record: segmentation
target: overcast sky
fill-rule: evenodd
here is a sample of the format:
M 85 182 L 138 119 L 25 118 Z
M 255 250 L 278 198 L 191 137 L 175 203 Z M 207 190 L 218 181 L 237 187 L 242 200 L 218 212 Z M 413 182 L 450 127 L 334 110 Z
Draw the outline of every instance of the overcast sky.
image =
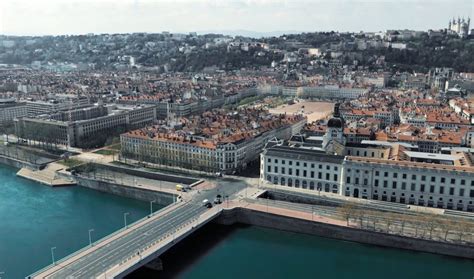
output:
M 0 34 L 17 35 L 42 35 L 104 33 L 152 32 L 168 31 L 172 32 L 249 30 L 259 32 L 290 31 L 380 31 L 388 29 L 409 29 L 422 30 L 446 28 L 449 19 L 459 16 L 474 17 L 474 0 L 440 0 L 434 1 L 416 0 L 293 0 L 86 0 L 0 0 Z

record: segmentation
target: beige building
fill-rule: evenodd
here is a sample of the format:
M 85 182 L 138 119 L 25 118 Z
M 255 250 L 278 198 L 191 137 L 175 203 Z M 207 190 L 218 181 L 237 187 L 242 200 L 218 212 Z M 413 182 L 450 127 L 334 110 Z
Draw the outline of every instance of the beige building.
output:
M 125 106 L 109 105 L 104 107 L 94 108 L 85 108 L 58 113 L 36 118 L 31 118 L 23 117 L 15 120 L 15 132 L 18 137 L 27 140 L 37 141 L 47 143 L 78 147 L 91 147 L 100 146 L 102 142 L 109 136 L 115 133 L 145 126 L 154 122 L 156 118 L 156 110 L 155 106 L 144 105 L 140 106 Z

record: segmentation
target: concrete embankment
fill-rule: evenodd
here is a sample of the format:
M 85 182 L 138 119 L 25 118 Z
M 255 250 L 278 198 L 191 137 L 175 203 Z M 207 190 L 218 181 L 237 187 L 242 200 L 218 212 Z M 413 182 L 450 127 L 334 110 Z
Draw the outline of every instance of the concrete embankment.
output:
M 133 176 L 141 177 L 150 179 L 167 181 L 189 185 L 196 183 L 200 180 L 199 179 L 167 174 L 149 171 L 141 169 L 136 169 L 128 167 L 124 167 L 110 164 L 93 164 L 92 165 L 97 168 L 105 169 L 126 174 Z
M 74 176 L 74 180 L 76 181 L 77 185 L 89 188 L 100 191 L 122 196 L 136 199 L 144 201 L 153 201 L 159 204 L 169 204 L 173 202 L 175 198 L 173 194 L 145 189 L 124 185 L 88 178 L 78 176 Z
M 30 163 L 25 161 L 10 157 L 2 155 L 0 155 L 0 164 L 2 164 L 10 166 L 21 169 L 21 168 L 26 167 L 30 168 L 31 169 L 37 169 L 41 166 L 36 164 Z
M 426 252 L 443 255 L 474 259 L 474 246 L 461 245 L 452 243 L 445 243 L 429 240 L 412 238 L 378 232 L 363 230 L 355 228 L 334 225 L 307 220 L 294 218 L 243 208 L 237 208 L 225 211 L 214 221 L 221 224 L 230 225 L 235 223 L 239 223 L 264 227 L 281 230 L 314 235 L 331 238 L 368 244 L 402 249 L 422 252 Z

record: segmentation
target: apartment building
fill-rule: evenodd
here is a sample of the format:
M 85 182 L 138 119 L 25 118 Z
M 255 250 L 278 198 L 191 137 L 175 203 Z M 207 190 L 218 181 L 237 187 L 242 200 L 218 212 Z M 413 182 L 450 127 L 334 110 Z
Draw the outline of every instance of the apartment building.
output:
M 108 136 L 118 132 L 141 127 L 149 124 L 153 124 L 156 118 L 156 107 L 147 105 L 137 106 L 129 106 L 107 105 L 78 109 L 56 113 L 35 118 L 22 117 L 15 120 L 15 133 L 18 137 L 26 140 L 30 140 L 76 147 L 93 147 Z
M 27 109 L 25 103 L 19 103 L 17 102 L 13 99 L 0 99 L 0 127 L 13 124 L 13 120 L 18 117 L 22 117 L 27 115 Z
M 30 118 L 38 115 L 49 114 L 56 112 L 65 110 L 69 110 L 77 108 L 86 107 L 89 105 L 89 100 L 86 98 L 73 98 L 75 99 L 59 100 L 54 100 L 44 101 L 40 100 L 32 101 L 25 101 L 27 110 L 27 114 Z
M 197 127 L 196 131 L 207 131 L 213 134 L 198 133 L 183 130 L 171 131 L 159 126 L 155 126 L 129 132 L 121 135 L 122 155 L 123 159 L 130 159 L 168 166 L 198 170 L 213 173 L 234 173 L 246 168 L 249 163 L 257 159 L 267 142 L 275 137 L 286 139 L 299 132 L 306 123 L 306 118 L 299 116 L 274 116 L 268 115 L 266 120 L 261 120 L 259 124 L 254 121 L 248 121 L 249 127 L 242 126 L 243 121 L 235 122 L 241 129 L 227 125 L 223 122 L 211 126 L 221 126 L 221 130 Z M 210 118 L 219 118 L 210 112 Z M 205 122 L 200 119 L 197 123 Z

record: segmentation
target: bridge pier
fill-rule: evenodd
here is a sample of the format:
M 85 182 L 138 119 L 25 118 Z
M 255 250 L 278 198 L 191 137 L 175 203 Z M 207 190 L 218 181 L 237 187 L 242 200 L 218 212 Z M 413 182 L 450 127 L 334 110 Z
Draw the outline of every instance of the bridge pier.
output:
M 163 269 L 163 263 L 161 259 L 162 258 L 156 258 L 145 265 L 145 267 L 146 267 L 153 270 L 158 271 L 162 271 Z

